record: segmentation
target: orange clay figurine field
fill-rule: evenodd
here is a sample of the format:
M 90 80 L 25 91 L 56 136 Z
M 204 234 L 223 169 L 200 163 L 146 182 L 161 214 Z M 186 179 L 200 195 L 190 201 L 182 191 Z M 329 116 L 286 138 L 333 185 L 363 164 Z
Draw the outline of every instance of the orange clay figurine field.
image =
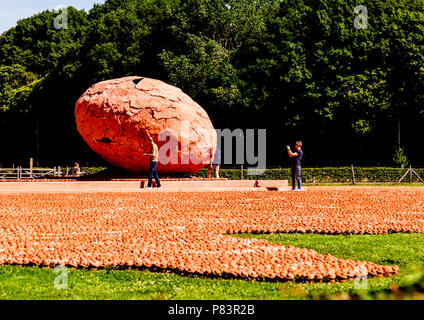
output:
M 424 232 L 424 188 L 344 187 L 314 187 L 302 192 L 269 192 L 265 191 L 227 192 L 177 192 L 89 193 L 30 193 L 0 194 L 0 264 L 34 264 L 44 266 L 95 267 L 118 266 L 165 269 L 188 274 L 195 274 L 214 277 L 219 276 L 251 279 L 302 280 L 320 281 L 348 279 L 366 275 L 387 276 L 397 274 L 399 269 L 396 265 L 378 265 L 370 262 L 339 259 L 331 255 L 323 255 L 313 250 L 280 244 L 274 244 L 262 239 L 247 239 L 232 237 L 227 234 L 242 233 L 263 233 L 286 232 L 333 234 L 382 234 L 394 232 Z

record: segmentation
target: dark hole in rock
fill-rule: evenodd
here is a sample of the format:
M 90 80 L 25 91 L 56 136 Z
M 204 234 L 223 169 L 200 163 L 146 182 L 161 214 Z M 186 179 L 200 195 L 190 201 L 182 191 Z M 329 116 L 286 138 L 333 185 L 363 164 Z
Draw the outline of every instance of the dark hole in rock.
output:
M 136 85 L 142 80 L 145 78 L 139 78 L 141 79 L 137 79 L 133 80 L 133 83 Z
M 111 140 L 105 137 L 100 140 L 98 139 L 97 141 L 108 144 L 109 142 L 110 144 Z

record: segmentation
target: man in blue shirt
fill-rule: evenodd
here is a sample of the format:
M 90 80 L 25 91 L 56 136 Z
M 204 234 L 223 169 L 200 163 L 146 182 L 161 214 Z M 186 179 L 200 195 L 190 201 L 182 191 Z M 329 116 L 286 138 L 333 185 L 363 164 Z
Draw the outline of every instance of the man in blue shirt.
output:
M 292 187 L 292 191 L 296 191 L 296 179 L 298 182 L 298 189 L 300 192 L 301 188 L 301 161 L 303 154 L 303 152 L 301 148 L 302 146 L 302 142 L 300 141 L 296 141 L 296 145 L 295 146 L 296 152 L 292 152 L 289 146 L 287 146 L 287 150 L 292 162 L 291 165 Z

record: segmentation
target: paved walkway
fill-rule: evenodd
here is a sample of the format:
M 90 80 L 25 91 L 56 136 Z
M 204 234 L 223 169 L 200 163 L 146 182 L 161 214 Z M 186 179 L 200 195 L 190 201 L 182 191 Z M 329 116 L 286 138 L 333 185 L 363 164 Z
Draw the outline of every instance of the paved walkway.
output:
M 203 191 L 207 192 L 218 191 L 288 191 L 289 189 L 287 180 L 228 180 L 184 181 L 161 181 L 162 188 L 145 188 L 147 184 L 147 180 L 132 180 L 128 181 L 63 181 L 55 182 L 51 181 L 45 182 L 40 181 L 34 182 L 0 182 L 0 193 L 31 192 L 169 192 L 192 191 Z

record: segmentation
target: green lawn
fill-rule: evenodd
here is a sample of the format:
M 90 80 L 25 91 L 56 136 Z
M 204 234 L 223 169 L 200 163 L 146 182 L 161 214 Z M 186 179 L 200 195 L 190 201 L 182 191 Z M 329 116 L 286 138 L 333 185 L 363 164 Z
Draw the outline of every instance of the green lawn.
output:
M 167 299 L 236 299 L 308 299 L 332 295 L 339 292 L 350 292 L 359 294 L 362 298 L 370 298 L 367 294 L 390 288 L 391 285 L 405 286 L 416 281 L 419 273 L 415 267 L 424 265 L 424 251 L 422 247 L 424 240 L 424 234 L 409 234 L 365 235 L 337 235 L 293 234 L 241 235 L 236 237 L 252 237 L 263 238 L 273 242 L 311 248 L 323 254 L 329 253 L 339 258 L 365 260 L 381 264 L 397 264 L 400 268 L 399 276 L 368 279 L 368 290 L 354 288 L 353 281 L 330 283 L 299 283 L 287 282 L 283 283 L 222 279 L 212 279 L 177 275 L 170 272 L 160 273 L 142 270 L 103 269 L 99 270 L 67 269 L 67 289 L 56 289 L 54 285 L 57 275 L 52 268 L 27 267 L 6 265 L 0 267 L 0 299 Z
M 398 264 L 400 270 L 399 274 L 393 277 L 371 278 L 367 280 L 368 290 L 355 289 L 352 281 L 332 283 L 311 283 L 297 284 L 290 282 L 282 283 L 280 289 L 286 299 L 315 298 L 325 296 L 331 296 L 339 292 L 352 292 L 366 299 L 369 295 L 382 290 L 388 290 L 392 284 L 402 287 L 415 282 L 422 274 L 422 268 L 424 264 L 424 234 L 412 233 L 395 233 L 384 235 L 328 235 L 306 234 L 273 234 L 261 235 L 260 238 L 264 238 L 271 242 L 289 244 L 295 246 L 313 249 L 322 254 L 331 254 L 339 258 L 359 260 L 365 260 L 384 265 Z M 242 237 L 252 237 L 252 235 L 238 235 Z

